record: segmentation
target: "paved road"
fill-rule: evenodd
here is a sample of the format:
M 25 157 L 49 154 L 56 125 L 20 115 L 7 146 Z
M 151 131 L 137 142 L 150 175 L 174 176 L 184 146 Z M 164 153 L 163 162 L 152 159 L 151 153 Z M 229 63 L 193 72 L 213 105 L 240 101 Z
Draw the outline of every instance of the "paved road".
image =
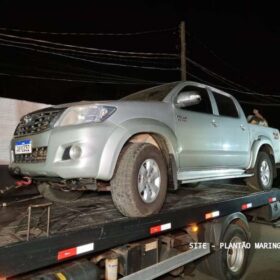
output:
M 250 263 L 246 272 L 242 280 L 280 280 L 280 249 L 259 249 L 254 251 L 253 249 Z M 280 228 L 274 228 L 270 226 L 258 224 L 251 223 L 250 226 L 252 233 L 252 242 L 280 242 Z M 161 278 L 161 280 L 169 280 L 173 279 L 190 280 L 214 280 L 214 278 L 208 276 L 196 270 L 191 274 L 184 277 L 176 278 L 168 276 Z

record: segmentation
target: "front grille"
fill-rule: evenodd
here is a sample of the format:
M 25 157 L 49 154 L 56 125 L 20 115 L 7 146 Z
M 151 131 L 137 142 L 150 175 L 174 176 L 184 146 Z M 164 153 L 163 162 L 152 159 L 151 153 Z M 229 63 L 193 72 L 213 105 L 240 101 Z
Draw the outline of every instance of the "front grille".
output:
M 37 147 L 39 148 L 34 148 L 32 149 L 32 153 L 28 154 L 23 154 L 15 155 L 14 158 L 14 162 L 17 163 L 36 163 L 45 162 L 47 157 L 47 147 Z
M 54 110 L 44 110 L 32 113 L 27 115 L 22 118 L 15 131 L 14 136 L 16 137 L 20 137 L 24 136 L 31 135 L 43 132 L 53 127 L 54 124 L 63 111 L 62 109 L 56 109 L 58 110 L 52 109 Z

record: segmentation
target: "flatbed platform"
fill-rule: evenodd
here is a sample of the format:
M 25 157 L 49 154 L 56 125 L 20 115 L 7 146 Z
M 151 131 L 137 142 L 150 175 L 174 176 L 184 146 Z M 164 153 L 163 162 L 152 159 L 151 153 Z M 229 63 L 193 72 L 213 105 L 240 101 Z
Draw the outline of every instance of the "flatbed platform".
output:
M 262 206 L 274 200 L 280 200 L 280 189 L 274 189 L 268 192 L 255 192 L 243 185 L 213 183 L 206 185 L 201 185 L 195 188 L 187 187 L 182 187 L 175 193 L 169 193 L 163 208 L 159 214 L 144 218 L 128 218 L 121 215 L 114 207 L 110 194 L 100 194 L 90 193 L 74 203 L 65 204 L 53 203 L 51 207 L 50 232 L 49 238 L 46 236 L 47 220 L 45 208 L 34 209 L 31 220 L 30 241 L 26 240 L 27 230 L 28 206 L 46 203 L 45 199 L 41 198 L 33 200 L 20 202 L 20 200 L 39 195 L 34 192 L 30 194 L 14 194 L 0 199 L 1 203 L 6 202 L 8 206 L 0 208 L 0 276 L 11 276 L 58 263 L 77 255 L 71 255 L 71 248 L 82 246 L 89 249 L 80 254 L 94 253 L 120 245 L 152 236 L 158 232 L 178 229 L 193 223 L 200 223 L 207 219 L 206 213 L 214 212 L 219 216 L 224 216 L 237 211 L 247 211 L 244 205 L 248 205 L 252 208 Z
M 129 218 L 123 216 L 117 211 L 112 202 L 110 194 L 88 194 L 79 200 L 68 204 L 53 203 L 51 206 L 51 222 L 50 227 L 51 231 L 51 235 L 55 235 L 78 230 L 89 227 L 94 226 L 104 225 L 108 223 L 128 220 Z M 245 186 L 231 185 L 224 186 L 215 185 L 209 186 L 201 185 L 200 187 L 194 188 L 186 187 L 180 189 L 177 193 L 173 194 L 169 193 L 161 214 L 186 207 L 196 207 L 210 204 L 216 201 L 232 199 L 254 193 Z M 0 207 L 0 247 L 16 242 L 26 240 L 27 218 L 28 214 L 27 209 L 29 205 L 46 203 L 47 202 L 44 198 L 28 201 L 20 202 L 21 199 L 26 200 L 34 195 L 27 194 L 20 196 L 9 196 L 1 199 L 3 203 L 7 202 L 7 207 Z M 42 229 L 46 229 L 46 224 L 47 220 L 42 210 L 38 211 L 34 211 L 32 217 L 32 229 L 36 224 L 36 228 Z M 44 232 L 38 232 L 37 236 L 33 236 L 32 238 L 44 235 Z M 19 200 L 19 202 L 12 202 L 15 200 Z

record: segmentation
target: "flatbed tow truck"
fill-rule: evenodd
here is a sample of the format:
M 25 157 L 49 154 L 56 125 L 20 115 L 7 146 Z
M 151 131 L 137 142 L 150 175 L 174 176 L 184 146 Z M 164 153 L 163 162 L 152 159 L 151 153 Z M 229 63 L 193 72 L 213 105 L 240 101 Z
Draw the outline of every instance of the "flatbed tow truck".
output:
M 87 194 L 78 201 L 67 204 L 50 203 L 36 194 L 9 194 L 1 197 L 0 218 L 0 279 L 57 279 L 61 280 L 106 279 L 143 280 L 154 279 L 168 273 L 179 275 L 187 264 L 197 263 L 202 271 L 219 279 L 239 279 L 246 269 L 249 251 L 250 233 L 248 220 L 261 219 L 271 222 L 280 218 L 280 189 L 274 188 L 269 192 L 253 191 L 242 185 L 215 183 L 194 187 L 182 187 L 175 193 L 169 193 L 162 211 L 158 214 L 143 218 L 128 218 L 121 215 L 115 208 L 109 194 Z

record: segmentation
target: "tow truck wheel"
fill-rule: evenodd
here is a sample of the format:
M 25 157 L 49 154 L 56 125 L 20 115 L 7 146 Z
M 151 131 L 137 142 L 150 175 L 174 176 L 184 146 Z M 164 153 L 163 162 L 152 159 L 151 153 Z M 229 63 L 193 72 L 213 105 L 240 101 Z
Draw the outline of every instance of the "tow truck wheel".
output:
M 213 276 L 218 279 L 225 280 L 236 280 L 241 278 L 245 271 L 249 255 L 249 249 L 246 249 L 246 245 L 249 241 L 249 235 L 244 228 L 236 224 L 230 224 L 223 237 L 219 244 L 223 244 L 223 248 L 218 249 L 208 256 L 199 264 L 199 269 L 203 272 Z
M 50 185 L 51 184 L 45 183 L 41 183 L 37 185 L 37 188 L 40 194 L 45 198 L 51 201 L 65 203 L 69 202 L 69 203 L 74 201 L 78 199 L 82 196 L 82 192 L 81 191 L 61 190 Z
M 124 147 L 118 162 L 113 179 L 111 181 L 111 191 L 114 204 L 123 215 L 133 217 L 144 217 L 159 212 L 165 200 L 167 188 L 167 169 L 165 160 L 160 150 L 153 145 L 146 143 L 130 143 Z
M 258 155 L 253 171 L 255 175 L 246 179 L 246 184 L 251 187 L 258 190 L 263 190 L 267 191 L 271 189 L 272 188 L 273 178 L 273 166 L 272 161 L 269 155 L 265 152 L 260 151 Z

